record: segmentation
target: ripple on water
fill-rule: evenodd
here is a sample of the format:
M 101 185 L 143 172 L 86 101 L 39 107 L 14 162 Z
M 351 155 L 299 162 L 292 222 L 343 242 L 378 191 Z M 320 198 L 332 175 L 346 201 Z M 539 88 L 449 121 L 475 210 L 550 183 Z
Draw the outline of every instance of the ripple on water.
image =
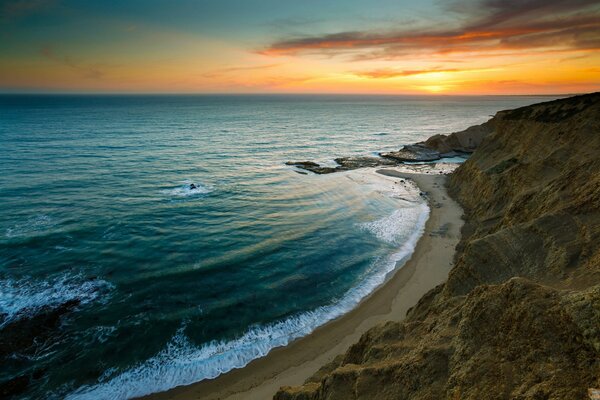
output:
M 96 399 L 128 399 L 168 390 L 178 386 L 191 384 L 206 379 L 212 379 L 231 370 L 244 367 L 253 360 L 265 356 L 274 348 L 287 345 L 294 340 L 309 334 L 318 327 L 348 312 L 357 306 L 361 300 L 382 284 L 399 263 L 404 262 L 413 252 L 418 240 L 422 234 L 429 214 L 429 207 L 423 202 L 412 209 L 411 225 L 399 234 L 405 239 L 398 250 L 385 259 L 376 260 L 366 276 L 344 294 L 340 299 L 322 307 L 293 315 L 285 319 L 268 324 L 250 327 L 244 334 L 233 340 L 214 341 L 197 346 L 185 334 L 185 323 L 178 331 L 164 349 L 154 356 L 132 368 L 120 371 L 114 370 L 102 377 L 97 384 L 83 386 L 68 395 L 67 399 L 77 400 Z M 397 221 L 402 220 L 406 225 L 406 214 L 399 214 L 395 212 L 390 216 L 374 222 L 372 226 L 380 226 L 391 220 L 393 226 L 397 226 Z M 372 231 L 384 239 L 395 236 L 376 228 Z

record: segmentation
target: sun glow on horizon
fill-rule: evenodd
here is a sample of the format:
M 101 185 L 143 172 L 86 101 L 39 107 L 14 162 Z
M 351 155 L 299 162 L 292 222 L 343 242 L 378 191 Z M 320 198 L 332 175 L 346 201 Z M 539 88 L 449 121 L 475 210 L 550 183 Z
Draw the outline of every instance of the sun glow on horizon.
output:
M 272 3 L 254 14 L 250 5 L 230 31 L 223 32 L 220 24 L 236 17 L 225 13 L 215 18 L 214 24 L 204 16 L 211 7 L 173 6 L 170 24 L 163 6 L 150 0 L 147 14 L 113 15 L 111 10 L 83 9 L 81 4 L 66 0 L 62 2 L 19 0 L 18 4 L 9 0 L 0 13 L 0 92 L 51 92 L 278 93 L 487 94 L 553 94 L 598 91 L 600 85 L 600 5 L 585 1 L 567 4 L 558 0 L 549 0 L 544 4 L 510 0 L 500 5 L 488 0 L 457 0 L 456 5 L 478 5 L 479 13 L 460 6 L 448 12 L 434 5 L 422 6 L 433 16 L 413 26 L 380 29 L 376 19 L 369 25 L 359 18 L 354 21 L 357 27 L 335 28 L 344 21 L 352 19 L 351 13 L 338 16 L 336 11 L 321 22 L 310 20 L 310 10 L 296 22 L 291 18 L 274 33 L 272 27 L 261 29 L 275 8 L 282 16 L 302 12 L 280 3 Z M 198 14 L 210 28 L 201 29 L 189 15 Z M 62 21 L 62 25 L 43 24 L 44 17 Z M 453 12 L 462 26 L 446 21 Z M 356 9 L 373 10 L 365 4 L 356 3 Z M 180 24 L 189 18 L 190 26 L 184 29 Z M 339 5 L 335 0 L 319 4 Z M 408 2 L 404 9 L 412 10 Z M 432 24 L 436 17 L 441 22 Z

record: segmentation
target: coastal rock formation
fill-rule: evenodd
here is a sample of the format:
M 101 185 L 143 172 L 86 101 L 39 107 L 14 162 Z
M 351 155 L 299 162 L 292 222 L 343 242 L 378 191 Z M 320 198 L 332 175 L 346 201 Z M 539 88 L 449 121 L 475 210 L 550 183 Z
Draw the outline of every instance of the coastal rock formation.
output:
M 310 161 L 301 161 L 295 162 L 289 161 L 284 164 L 289 166 L 293 166 L 298 168 L 318 174 L 325 174 L 342 171 L 336 167 L 331 167 L 321 166 L 320 164 Z
M 398 165 L 396 161 L 385 159 L 378 157 L 372 157 L 361 156 L 357 157 L 345 157 L 337 158 L 334 160 L 338 165 L 334 167 L 321 166 L 320 164 L 310 161 L 286 162 L 286 165 L 293 166 L 318 174 L 325 174 L 350 170 L 367 167 L 388 166 Z
M 423 144 L 416 144 L 414 145 L 410 145 L 404 146 L 401 150 L 397 151 L 384 153 L 380 153 L 381 157 L 387 158 L 402 162 L 406 161 L 411 162 L 420 162 L 439 160 L 442 156 L 439 152 L 428 147 Z
M 493 119 L 494 132 L 486 137 L 470 159 L 459 167 L 449 181 L 450 193 L 464 206 L 466 222 L 448 281 L 427 293 L 401 322 L 388 322 L 370 330 L 344 354 L 338 357 L 300 387 L 284 387 L 275 396 L 275 400 L 433 399 L 585 399 L 589 388 L 600 388 L 600 94 L 596 93 L 500 112 Z
M 343 170 L 349 170 L 368 167 L 387 166 L 393 166 L 399 164 L 393 160 L 385 159 L 378 157 L 341 157 L 334 160 Z
M 452 133 L 448 135 L 436 135 L 423 142 L 403 146 L 400 150 L 380 153 L 378 157 L 342 157 L 334 160 L 338 165 L 334 167 L 324 166 L 312 161 L 289 161 L 285 164 L 318 174 L 325 174 L 367 167 L 388 166 L 398 165 L 407 162 L 425 162 L 438 160 L 447 157 L 452 157 L 471 153 L 482 143 L 483 139 L 493 133 L 495 128 L 495 118 L 483 124 L 472 126 L 463 131 Z
M 454 152 L 459 153 L 471 153 L 482 143 L 485 138 L 494 132 L 496 119 L 491 119 L 485 123 L 478 125 L 472 126 L 462 131 L 452 133 L 448 135 L 435 135 L 420 144 L 425 147 L 436 151 L 442 154 L 449 154 Z

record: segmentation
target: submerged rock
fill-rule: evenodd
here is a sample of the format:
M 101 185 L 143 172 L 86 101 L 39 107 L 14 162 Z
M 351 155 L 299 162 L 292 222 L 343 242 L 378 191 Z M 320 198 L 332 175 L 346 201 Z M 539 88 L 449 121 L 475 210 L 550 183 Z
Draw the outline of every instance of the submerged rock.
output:
M 28 309 L 24 310 L 11 321 L 5 323 L 0 330 L 0 363 L 6 367 L 19 365 L 23 359 L 36 354 L 43 346 L 47 346 L 58 335 L 62 317 L 71 312 L 81 304 L 80 300 L 74 299 L 65 302 L 56 307 L 47 306 L 39 310 L 35 310 L 35 314 L 30 315 Z M 39 369 L 27 374 L 17 376 L 0 382 L 0 397 L 5 398 L 18 395 L 26 391 L 32 380 L 42 378 L 44 371 Z
M 27 315 L 27 310 L 24 310 L 23 316 L 17 316 L 13 321 L 9 322 L 0 329 L 0 361 L 15 353 L 23 353 L 34 352 L 37 344 L 41 344 L 52 335 L 59 326 L 61 317 L 70 312 L 80 304 L 80 300 L 74 299 L 65 302 L 57 307 L 46 307 L 36 312 L 33 316 Z
M 21 394 L 26 391 L 30 383 L 30 377 L 26 375 L 22 375 L 14 378 L 9 379 L 3 382 L 0 382 L 0 398 L 4 399 Z

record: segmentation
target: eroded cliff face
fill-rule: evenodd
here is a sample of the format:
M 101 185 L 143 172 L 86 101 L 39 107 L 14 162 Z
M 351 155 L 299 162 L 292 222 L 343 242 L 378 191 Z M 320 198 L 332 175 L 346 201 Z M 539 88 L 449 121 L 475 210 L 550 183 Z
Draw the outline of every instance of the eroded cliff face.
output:
M 476 150 L 487 136 L 491 135 L 495 130 L 495 119 L 491 119 L 484 124 L 472 126 L 462 131 L 452 133 L 448 135 L 434 135 L 421 144 L 427 147 L 443 154 L 446 153 L 456 152 L 471 153 Z
M 600 94 L 590 94 L 497 113 L 491 122 L 495 128 L 469 160 L 454 172 L 449 182 L 450 193 L 464 206 L 466 223 L 449 279 L 423 297 L 402 322 L 390 322 L 371 329 L 344 354 L 325 366 L 303 386 L 283 388 L 275 395 L 275 400 L 433 399 L 585 399 L 588 388 L 600 388 Z

